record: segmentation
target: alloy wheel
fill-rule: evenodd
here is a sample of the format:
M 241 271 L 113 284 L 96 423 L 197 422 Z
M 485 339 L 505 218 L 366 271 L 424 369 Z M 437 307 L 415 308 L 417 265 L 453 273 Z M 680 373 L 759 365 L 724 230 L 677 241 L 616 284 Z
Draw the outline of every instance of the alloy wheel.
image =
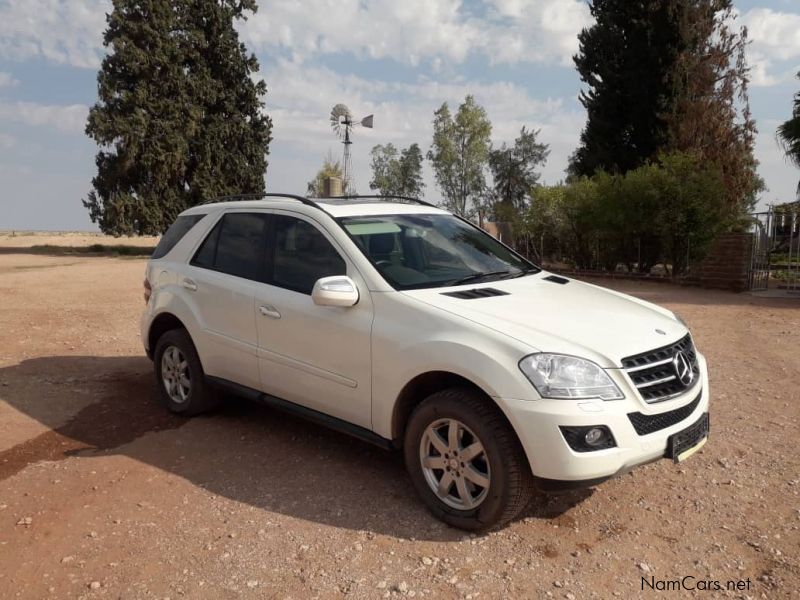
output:
M 461 422 L 451 418 L 443 418 L 432 423 L 425 429 L 420 442 L 420 461 L 426 482 L 439 500 L 451 507 L 460 510 L 471 510 L 480 505 L 487 496 L 490 485 L 490 469 L 484 446 L 474 432 Z
M 175 402 L 179 404 L 183 403 L 187 401 L 191 392 L 191 377 L 188 362 L 182 351 L 177 347 L 171 345 L 166 348 L 162 355 L 161 364 L 161 376 L 167 395 Z

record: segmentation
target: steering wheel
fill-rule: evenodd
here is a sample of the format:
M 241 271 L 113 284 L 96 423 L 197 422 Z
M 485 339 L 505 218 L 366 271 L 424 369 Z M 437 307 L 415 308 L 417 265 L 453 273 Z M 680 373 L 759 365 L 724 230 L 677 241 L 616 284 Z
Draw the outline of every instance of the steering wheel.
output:
M 383 260 L 379 260 L 375 262 L 376 267 L 377 266 L 390 266 L 392 265 L 391 261 L 384 259 Z

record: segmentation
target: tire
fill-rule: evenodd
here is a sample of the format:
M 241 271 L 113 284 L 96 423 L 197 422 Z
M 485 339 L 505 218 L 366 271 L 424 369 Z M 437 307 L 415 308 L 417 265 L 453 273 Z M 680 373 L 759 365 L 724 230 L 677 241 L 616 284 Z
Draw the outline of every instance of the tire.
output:
M 530 502 L 534 489 L 532 472 L 519 440 L 500 410 L 485 396 L 469 388 L 452 388 L 432 394 L 414 410 L 407 425 L 404 441 L 405 462 L 415 489 L 434 516 L 453 527 L 473 531 L 502 526 L 517 516 Z M 454 427 L 456 431 L 456 444 L 449 443 L 449 433 Z M 433 488 L 449 490 L 443 494 Z M 446 480 L 449 471 L 452 484 Z M 433 433 L 440 434 L 438 439 L 433 438 Z M 476 441 L 482 447 L 482 451 L 475 445 Z M 427 466 L 423 468 L 423 455 Z
M 166 331 L 158 340 L 155 347 L 154 360 L 155 374 L 161 401 L 171 412 L 185 416 L 194 416 L 212 409 L 217 406 L 219 399 L 218 393 L 207 384 L 200 361 L 193 343 L 187 331 L 182 328 Z

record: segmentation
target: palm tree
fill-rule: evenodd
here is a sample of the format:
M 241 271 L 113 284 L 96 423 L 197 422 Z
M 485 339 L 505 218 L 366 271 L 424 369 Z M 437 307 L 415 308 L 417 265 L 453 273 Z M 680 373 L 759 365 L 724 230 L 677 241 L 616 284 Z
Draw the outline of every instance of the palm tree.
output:
M 794 164 L 800 167 L 800 91 L 794 95 L 792 118 L 780 125 L 777 131 L 778 138 L 781 142 L 788 157 Z M 800 182 L 798 185 L 798 195 L 800 195 Z M 800 78 L 800 71 L 797 76 Z

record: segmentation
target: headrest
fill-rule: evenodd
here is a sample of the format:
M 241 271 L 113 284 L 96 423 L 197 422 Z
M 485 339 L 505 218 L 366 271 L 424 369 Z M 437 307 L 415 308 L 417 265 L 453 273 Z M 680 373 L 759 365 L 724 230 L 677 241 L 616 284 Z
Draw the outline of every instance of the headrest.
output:
M 374 234 L 370 236 L 369 247 L 371 254 L 389 254 L 394 250 L 395 242 L 395 234 L 391 233 L 387 233 L 383 234 Z

